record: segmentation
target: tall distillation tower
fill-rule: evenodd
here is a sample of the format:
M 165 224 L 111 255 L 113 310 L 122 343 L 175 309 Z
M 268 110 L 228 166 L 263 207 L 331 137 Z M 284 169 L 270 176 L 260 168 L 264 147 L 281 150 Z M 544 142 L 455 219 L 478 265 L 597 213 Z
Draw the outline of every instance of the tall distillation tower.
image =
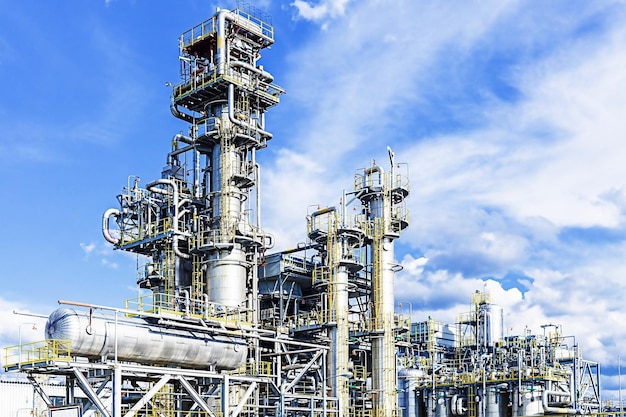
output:
M 233 12 L 219 9 L 214 17 L 187 31 L 180 38 L 180 68 L 181 82 L 174 87 L 170 109 L 176 117 L 189 123 L 189 135 L 177 134 L 160 180 L 149 183 L 145 190 L 135 187 L 119 197 L 122 210 L 112 209 L 106 213 L 105 224 L 112 215 L 119 225 L 120 237 L 114 237 L 104 228 L 107 239 L 121 249 L 151 256 L 152 260 L 138 284 L 173 299 L 184 291 L 196 306 L 206 302 L 225 308 L 254 313 L 256 264 L 259 254 L 272 246 L 271 237 L 261 230 L 259 216 L 259 193 L 252 192 L 258 184 L 260 174 L 255 153 L 266 146 L 272 135 L 265 130 L 265 111 L 278 103 L 283 90 L 272 83 L 274 77 L 257 64 L 261 50 L 273 44 L 273 27 L 256 16 L 237 9 Z M 194 177 L 190 183 L 185 176 L 190 174 Z
M 356 174 L 353 192 L 343 194 L 340 211 L 333 207 L 316 211 L 309 216 L 309 238 L 321 246 L 317 248 L 322 254 L 323 262 L 314 269 L 313 277 L 325 296 L 324 303 L 327 307 L 330 341 L 330 370 L 337 375 L 350 374 L 348 367 L 351 362 L 351 356 L 362 350 L 362 344 L 366 344 L 369 363 L 365 370 L 370 373 L 368 394 L 354 399 L 353 406 L 363 405 L 365 396 L 375 416 L 391 416 L 397 414 L 396 345 L 396 333 L 402 325 L 394 313 L 394 274 L 400 267 L 394 260 L 394 241 L 408 225 L 408 212 L 404 203 L 409 192 L 407 171 L 396 172 L 402 165 L 396 165 L 394 154 L 388 147 L 391 169 L 389 173 L 375 163 Z M 340 404 L 349 404 L 347 379 L 333 378 L 333 392 L 340 400 Z M 357 211 L 357 215 L 349 214 L 348 207 L 352 207 Z M 359 206 L 351 206 L 355 202 L 360 202 Z M 358 323 L 366 323 L 361 329 Z

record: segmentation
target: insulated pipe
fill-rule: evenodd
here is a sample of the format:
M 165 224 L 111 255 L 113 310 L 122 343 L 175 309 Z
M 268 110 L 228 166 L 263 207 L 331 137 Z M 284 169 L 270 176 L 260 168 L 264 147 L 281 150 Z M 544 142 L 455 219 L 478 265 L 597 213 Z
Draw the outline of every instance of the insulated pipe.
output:
M 120 240 L 113 237 L 110 232 L 109 227 L 109 219 L 112 215 L 119 219 L 120 214 L 121 214 L 119 210 L 112 208 L 108 209 L 103 215 L 102 226 L 102 230 L 105 240 L 115 245 L 119 244 Z
M 254 147 L 250 153 L 250 157 L 252 165 L 254 168 L 254 180 L 256 184 L 255 193 L 256 197 L 254 203 L 256 211 L 256 225 L 261 231 L 261 168 L 256 161 L 256 151 Z M 252 323 L 256 326 L 259 322 L 259 276 L 258 269 L 254 268 L 252 270 L 252 290 L 249 294 L 249 297 L 251 305 L 247 306 L 252 310 Z M 259 253 L 256 247 L 254 250 L 254 262 L 259 262 Z M 254 360 L 260 360 L 260 353 L 257 349 L 257 355 Z
M 311 218 L 316 217 L 320 215 L 336 211 L 336 208 L 333 206 L 329 207 L 327 207 L 325 208 L 312 213 L 311 216 Z
M 178 107 L 175 103 L 174 97 L 174 93 L 172 93 L 170 105 L 170 110 L 173 115 L 177 118 L 185 121 L 189 123 L 194 124 L 198 121 L 197 120 L 196 118 L 188 114 L 184 113 L 179 110 L 178 111 Z
M 168 154 L 170 156 L 176 156 L 180 154 L 184 153 L 193 149 L 194 149 L 194 147 L 193 145 L 189 145 L 182 148 L 179 148 L 173 151 Z
M 173 224 L 173 228 L 174 234 L 172 240 L 172 248 L 175 254 L 181 258 L 185 259 L 189 259 L 191 255 L 182 253 L 178 247 L 179 234 L 178 225 L 179 213 L 178 215 L 179 207 L 179 197 L 177 185 L 174 181 L 166 179 L 159 179 L 147 185 L 146 188 L 150 191 L 159 193 L 164 194 L 165 192 L 154 187 L 160 184 L 165 185 L 172 187 L 173 193 L 174 219 Z
M 384 169 L 381 167 L 377 165 L 374 165 L 374 166 L 364 169 L 364 170 L 366 174 L 370 174 L 376 172 L 380 173 L 381 175 L 384 173 Z
M 216 64 L 217 72 L 218 76 L 225 74 L 226 60 L 226 47 L 225 43 L 226 35 L 225 37 L 226 19 L 230 21 L 234 20 L 234 15 L 228 10 L 219 10 L 217 13 L 217 39 Z
M 228 115 L 230 122 L 238 126 L 242 127 L 246 129 L 250 129 L 261 135 L 270 139 L 274 136 L 272 134 L 259 128 L 248 125 L 248 124 L 236 119 L 234 116 L 234 84 L 229 84 L 228 91 Z
M 251 163 L 255 170 L 255 185 L 256 183 L 255 192 L 256 196 L 255 200 L 256 220 L 256 224 L 259 229 L 261 229 L 261 200 L 260 179 L 261 175 L 260 166 L 256 161 L 256 148 L 251 149 Z
M 182 134 L 183 133 L 179 133 L 175 135 L 172 140 L 175 141 L 180 141 L 184 143 L 192 145 L 193 143 L 194 145 L 194 140 L 191 138 Z
M 549 390 L 544 390 L 542 397 L 542 404 L 543 408 L 546 413 L 571 414 L 578 414 L 580 411 L 572 408 L 566 408 L 549 406 L 548 396 L 565 397 L 571 397 L 569 392 Z
M 199 200 L 202 194 L 201 191 L 201 185 L 200 178 L 201 174 L 200 161 L 201 157 L 200 152 L 194 145 L 193 157 L 194 163 L 194 197 Z M 197 138 L 197 129 L 195 135 Z
M 388 146 L 387 145 L 387 149 L 390 160 L 391 171 L 392 182 L 393 180 L 394 169 L 395 163 L 395 155 L 391 148 Z
M 274 77 L 270 73 L 252 65 L 239 61 L 235 61 L 229 64 L 236 67 L 242 67 L 257 74 L 263 81 L 270 83 L 274 81 Z
M 189 315 L 190 309 L 190 296 L 189 291 L 188 291 L 184 289 L 182 290 L 180 290 L 180 294 L 184 297 L 184 306 L 185 314 L 188 315 Z

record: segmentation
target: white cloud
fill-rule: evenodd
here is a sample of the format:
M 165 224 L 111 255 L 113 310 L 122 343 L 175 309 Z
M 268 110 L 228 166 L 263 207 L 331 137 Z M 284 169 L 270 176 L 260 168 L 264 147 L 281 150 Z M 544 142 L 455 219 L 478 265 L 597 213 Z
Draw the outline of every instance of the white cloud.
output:
M 345 9 L 350 0 L 321 0 L 316 4 L 303 0 L 295 0 L 291 5 L 296 8 L 298 12 L 298 17 L 308 20 L 319 22 L 324 19 L 337 17 L 341 16 L 345 13 Z
M 332 205 L 338 201 L 344 188 L 351 192 L 353 171 L 370 163 L 370 158 L 387 161 L 385 145 L 398 141 L 397 134 L 411 135 L 405 131 L 407 123 L 414 123 L 412 107 L 420 100 L 420 85 L 434 68 L 433 64 L 442 46 L 459 39 L 469 42 L 483 33 L 504 9 L 499 2 L 485 3 L 479 7 L 461 6 L 461 11 L 435 3 L 427 7 L 411 2 L 400 2 L 392 8 L 378 2 L 353 3 L 349 14 L 342 17 L 341 23 L 323 33 L 289 58 L 291 69 L 285 80 L 289 104 L 300 117 L 289 133 L 292 140 L 285 144 L 291 151 L 279 150 L 278 157 L 271 166 L 265 166 L 263 187 L 276 195 L 289 195 L 288 199 L 274 199 L 263 207 L 267 227 L 282 241 L 280 230 L 291 230 L 293 235 L 302 236 L 303 226 L 302 218 L 308 205 L 318 203 Z M 398 153 L 398 161 L 406 161 L 411 152 L 404 150 Z M 484 153 L 486 148 L 475 143 L 467 144 L 479 153 Z M 464 177 L 464 171 L 455 172 L 458 181 Z M 428 183 L 421 183 L 419 187 L 429 187 Z M 315 166 L 303 164 L 304 160 Z M 411 164 L 417 161 L 408 158 Z
M 0 297 L 0 347 L 5 347 L 17 345 L 21 339 L 22 343 L 29 343 L 45 339 L 44 329 L 46 320 L 45 318 L 30 316 L 31 313 L 28 306 L 20 302 L 13 301 Z M 4 364 L 4 355 L 3 353 L 2 361 Z
M 527 240 L 519 236 L 511 234 L 490 232 L 484 232 L 480 234 L 480 243 L 478 246 L 478 250 L 489 256 L 497 259 L 501 262 L 516 262 L 518 259 L 523 258 L 528 246 Z
M 102 257 L 101 262 L 102 265 L 112 269 L 117 269 L 119 266 L 120 265 L 116 262 L 111 261 L 105 258 L 103 258 Z
M 96 247 L 96 245 L 92 242 L 88 244 L 81 242 L 80 245 L 81 249 L 85 252 L 86 255 L 88 255 L 93 252 Z
M 541 72 L 532 68 L 522 76 L 521 85 L 528 98 L 521 106 L 507 109 L 498 115 L 511 128 L 519 132 L 528 131 L 529 143 L 523 150 L 527 156 L 534 154 L 534 158 L 515 165 L 517 170 L 507 169 L 499 182 L 492 182 L 492 188 L 484 191 L 486 200 L 496 204 L 506 205 L 512 212 L 521 217 L 541 216 L 560 226 L 594 226 L 615 227 L 623 221 L 622 207 L 604 197 L 612 190 L 623 187 L 626 174 L 626 165 L 622 163 L 620 149 L 626 150 L 620 131 L 626 109 L 626 59 L 621 52 L 626 45 L 626 30 L 620 29 L 593 43 L 574 44 L 557 56 L 539 64 Z M 542 141 L 532 138 L 532 128 L 542 123 L 558 135 L 554 138 L 546 138 Z M 510 187 L 511 181 L 515 181 L 515 187 Z
M 517 306 L 522 302 L 522 294 L 517 288 L 506 290 L 497 282 L 492 280 L 470 279 L 457 273 L 453 274 L 443 270 L 425 272 L 423 267 L 426 263 L 425 258 L 414 258 L 410 255 L 406 255 L 402 261 L 403 271 L 396 274 L 395 286 L 396 290 L 396 299 L 412 303 L 413 317 L 417 321 L 424 320 L 429 316 L 436 320 L 451 324 L 455 324 L 459 314 L 470 310 L 472 295 L 475 291 L 489 291 L 493 303 L 503 307 L 505 314 L 515 312 Z

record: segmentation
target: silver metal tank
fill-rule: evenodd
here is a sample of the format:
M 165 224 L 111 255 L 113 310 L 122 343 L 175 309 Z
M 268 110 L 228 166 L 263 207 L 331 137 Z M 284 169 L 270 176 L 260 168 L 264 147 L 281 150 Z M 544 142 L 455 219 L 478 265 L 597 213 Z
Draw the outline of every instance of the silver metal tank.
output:
M 402 417 L 421 417 L 419 411 L 419 402 L 417 388 L 419 384 L 419 380 L 423 378 L 425 374 L 423 370 L 412 368 L 403 368 L 398 373 L 398 377 L 399 387 L 401 392 L 398 399 L 398 403 L 399 407 L 402 411 Z
M 492 347 L 500 340 L 504 338 L 504 329 L 503 310 L 501 306 L 494 304 L 479 304 L 479 327 L 477 336 L 480 346 L 487 347 Z
M 246 281 L 249 262 L 246 262 L 246 255 L 239 245 L 235 245 L 232 249 L 221 251 L 216 250 L 209 255 L 208 266 L 206 274 L 206 280 L 208 283 L 208 295 L 211 302 L 230 307 L 241 307 L 246 299 Z
M 66 308 L 56 309 L 49 317 L 45 329 L 46 339 L 70 340 L 70 355 L 98 359 L 106 357 L 112 360 L 115 356 L 115 346 L 117 340 L 117 359 L 123 361 L 204 369 L 213 368 L 220 370 L 231 370 L 239 368 L 245 361 L 247 354 L 247 344 L 241 339 L 231 338 L 193 330 L 175 329 L 154 325 L 141 318 L 118 317 L 117 324 L 114 316 L 92 313 Z
M 541 386 L 532 385 L 534 386 L 524 386 L 515 388 L 516 394 L 514 397 L 514 403 L 513 405 L 514 409 L 513 416 L 531 416 L 544 415 L 544 412 L 541 399 L 543 390 Z
M 449 412 L 447 392 L 444 388 L 440 391 L 436 391 L 436 397 L 435 395 L 436 401 L 435 417 L 449 417 Z
M 486 392 L 484 400 L 486 408 L 486 417 L 505 417 L 509 414 L 507 413 L 508 399 L 508 391 L 506 391 L 506 384 L 503 386 L 494 386 L 488 387 Z

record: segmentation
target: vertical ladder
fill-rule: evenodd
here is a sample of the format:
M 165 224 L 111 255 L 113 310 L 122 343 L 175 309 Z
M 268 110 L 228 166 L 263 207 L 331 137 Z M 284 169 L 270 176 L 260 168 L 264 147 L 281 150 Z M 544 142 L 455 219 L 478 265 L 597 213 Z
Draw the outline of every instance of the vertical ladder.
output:
M 193 253 L 192 258 L 192 263 L 193 267 L 192 272 L 191 297 L 194 302 L 193 314 L 202 314 L 204 310 L 208 306 L 200 305 L 196 307 L 196 301 L 202 300 L 202 296 L 204 292 L 204 280 L 202 268 L 201 256 Z
M 467 417 L 477 417 L 477 403 L 475 400 L 475 385 L 470 385 L 468 386 L 467 395 L 467 405 L 468 403 L 467 410 Z
M 164 289 L 165 299 L 161 301 L 161 305 L 157 306 L 159 309 L 164 308 L 172 310 L 174 309 L 174 305 L 175 277 L 176 258 L 171 245 L 167 245 L 164 251 L 164 257 L 162 270 L 164 282 Z
M 220 135 L 221 141 L 221 150 L 220 155 L 221 159 L 220 176 L 221 174 L 220 205 L 220 235 L 217 240 L 220 242 L 231 242 L 234 238 L 235 230 L 234 223 L 237 219 L 231 219 L 232 214 L 230 211 L 230 201 L 233 189 L 231 180 L 234 174 L 234 169 L 232 161 L 231 152 L 233 146 L 232 141 L 232 132 L 233 127 L 229 130 L 223 130 Z

